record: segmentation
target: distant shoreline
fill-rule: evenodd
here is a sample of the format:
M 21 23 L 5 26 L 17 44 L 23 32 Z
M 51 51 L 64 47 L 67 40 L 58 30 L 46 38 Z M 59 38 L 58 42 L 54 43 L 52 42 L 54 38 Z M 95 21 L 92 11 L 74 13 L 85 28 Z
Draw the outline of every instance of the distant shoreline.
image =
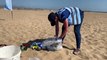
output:
M 38 8 L 19 8 L 13 7 L 13 11 L 14 9 L 19 10 L 50 10 L 48 11 L 55 10 L 59 10 L 57 9 L 50 9 Z M 92 11 L 84 10 L 84 12 L 88 12 L 99 13 L 107 13 L 107 12 L 97 11 Z M 4 8 L 0 6 L 0 9 Z

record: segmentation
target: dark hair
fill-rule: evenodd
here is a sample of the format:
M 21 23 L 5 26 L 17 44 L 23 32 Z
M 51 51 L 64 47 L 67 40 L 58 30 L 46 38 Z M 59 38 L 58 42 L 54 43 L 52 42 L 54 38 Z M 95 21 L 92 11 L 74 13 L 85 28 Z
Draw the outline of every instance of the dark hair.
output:
M 53 26 L 55 25 L 55 18 L 56 16 L 54 12 L 52 12 L 48 15 L 48 19 L 50 22 L 52 27 Z

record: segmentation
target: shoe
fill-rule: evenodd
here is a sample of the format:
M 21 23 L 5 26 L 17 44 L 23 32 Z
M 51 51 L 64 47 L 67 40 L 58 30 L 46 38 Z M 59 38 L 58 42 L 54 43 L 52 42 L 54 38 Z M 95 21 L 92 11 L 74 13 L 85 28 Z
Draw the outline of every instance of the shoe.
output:
M 80 49 L 74 49 L 73 54 L 76 55 L 80 54 Z

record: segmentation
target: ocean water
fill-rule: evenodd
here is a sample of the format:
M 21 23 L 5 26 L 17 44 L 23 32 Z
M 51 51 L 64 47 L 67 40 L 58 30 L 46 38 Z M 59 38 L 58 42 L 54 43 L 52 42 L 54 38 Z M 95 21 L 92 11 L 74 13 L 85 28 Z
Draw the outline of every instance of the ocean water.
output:
M 12 0 L 13 4 L 13 7 L 24 8 L 31 8 L 36 9 L 34 8 L 39 9 L 57 9 L 67 6 L 76 6 L 80 8 L 85 11 L 94 11 L 107 12 L 107 6 L 106 8 L 107 4 L 107 0 Z M 0 0 L 0 6 L 4 6 L 5 4 L 5 0 Z

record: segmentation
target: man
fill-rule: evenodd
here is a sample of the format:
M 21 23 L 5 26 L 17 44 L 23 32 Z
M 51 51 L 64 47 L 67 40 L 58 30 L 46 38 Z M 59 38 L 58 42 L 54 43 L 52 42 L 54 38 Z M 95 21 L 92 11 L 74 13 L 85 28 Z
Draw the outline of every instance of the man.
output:
M 65 7 L 58 10 L 58 11 L 54 13 L 55 12 L 51 12 L 48 16 L 48 20 L 50 21 L 51 25 L 51 26 L 55 26 L 55 34 L 56 32 L 55 37 L 58 37 L 59 31 L 59 22 L 63 23 L 62 30 L 62 32 L 60 36 L 59 37 L 60 39 L 61 37 L 63 41 L 65 37 L 68 30 L 68 27 L 72 25 L 74 25 L 74 31 L 76 39 L 76 49 L 74 49 L 73 54 L 78 54 L 80 50 L 81 40 L 81 35 L 80 31 L 83 20 L 84 14 L 83 10 L 82 12 L 78 7 Z

